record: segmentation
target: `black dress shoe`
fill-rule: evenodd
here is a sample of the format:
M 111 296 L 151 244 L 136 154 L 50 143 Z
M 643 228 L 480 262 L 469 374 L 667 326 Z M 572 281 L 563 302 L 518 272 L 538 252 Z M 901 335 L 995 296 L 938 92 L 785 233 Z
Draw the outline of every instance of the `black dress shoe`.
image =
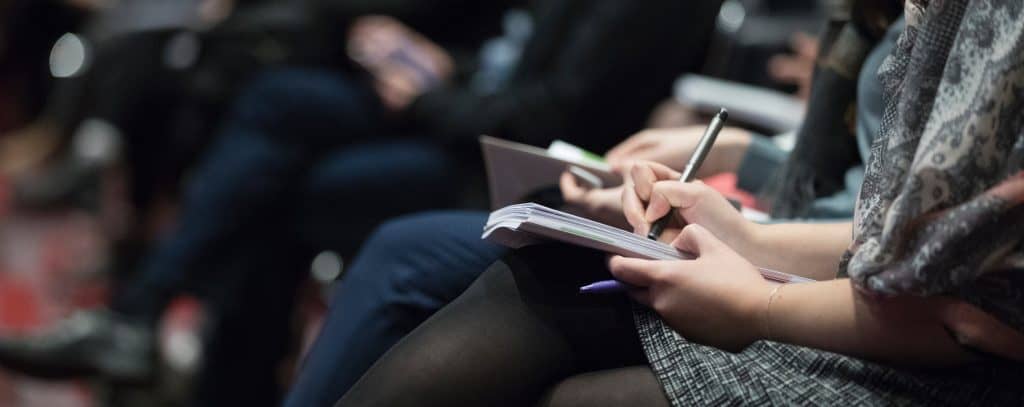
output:
M 64 379 L 94 377 L 106 379 L 117 383 L 136 384 L 147 383 L 154 377 L 157 363 L 156 342 L 153 330 L 146 326 L 129 322 L 108 311 L 79 311 L 69 318 L 59 322 L 49 333 L 19 338 L 0 338 L 0 366 L 39 378 Z

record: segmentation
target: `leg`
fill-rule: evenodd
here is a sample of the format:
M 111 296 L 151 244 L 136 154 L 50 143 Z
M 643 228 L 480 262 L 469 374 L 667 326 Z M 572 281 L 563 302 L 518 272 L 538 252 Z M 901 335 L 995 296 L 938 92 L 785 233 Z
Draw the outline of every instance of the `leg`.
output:
M 293 216 L 251 228 L 244 241 L 246 246 L 235 250 L 225 276 L 215 284 L 210 275 L 204 276 L 203 285 L 221 287 L 220 292 L 208 297 L 217 305 L 217 317 L 209 333 L 203 374 L 197 382 L 198 396 L 203 405 L 278 403 L 279 387 L 277 370 L 294 336 L 291 323 L 295 287 L 305 277 L 313 249 L 348 249 L 368 234 L 371 226 L 382 219 L 418 207 L 436 205 L 452 195 L 444 193 L 444 183 L 448 178 L 448 162 L 442 151 L 432 146 L 410 141 L 393 141 L 348 147 L 326 154 L 311 170 L 295 199 L 297 203 Z M 391 267 L 381 261 L 402 261 L 394 253 L 402 253 L 415 246 L 416 236 L 393 236 L 417 228 L 385 227 L 384 246 L 359 259 L 358 264 L 372 264 L 378 267 Z M 333 362 L 332 367 L 352 371 L 353 382 L 386 347 L 372 354 L 365 351 L 342 354 L 337 361 L 331 355 L 346 338 L 333 336 L 331 344 L 315 356 L 316 361 Z M 380 321 L 392 321 L 400 326 L 391 329 L 406 333 L 427 316 L 417 315 L 442 306 L 410 301 L 411 305 L 375 318 Z M 470 284 L 478 272 L 472 276 L 432 279 L 439 289 L 423 293 L 444 305 Z M 464 250 L 474 255 L 490 248 L 478 238 L 483 220 L 449 232 L 485 246 L 482 250 Z M 387 346 L 396 341 L 386 336 L 372 340 L 372 327 L 364 326 L 353 348 L 363 350 L 363 344 Z M 434 230 L 449 224 L 461 225 L 467 216 L 452 215 L 450 219 L 439 219 L 419 237 L 438 237 Z M 378 300 L 397 300 L 402 298 L 378 289 Z M 474 270 L 481 270 L 499 255 L 484 256 L 488 259 Z M 358 310 L 356 305 L 346 304 L 340 307 L 350 314 Z M 407 268 L 399 268 L 409 280 L 418 278 Z M 377 272 L 377 268 L 356 265 L 353 269 Z M 236 396 L 243 391 L 252 403 L 244 403 Z M 333 403 L 347 386 L 329 398 Z M 443 291 L 452 285 L 459 290 L 451 293 Z M 354 363 L 359 358 L 367 358 L 366 363 Z M 273 228 L 277 222 L 288 227 Z M 431 276 L 423 273 L 420 280 Z
M 285 387 L 281 375 L 284 358 L 295 343 L 296 333 L 293 319 L 299 287 L 305 279 L 309 256 L 303 248 L 294 246 L 294 240 L 280 235 L 266 239 L 251 239 L 232 256 L 232 261 L 225 263 L 220 270 L 221 281 L 211 281 L 204 294 L 207 320 L 204 326 L 203 358 L 190 402 L 191 406 L 279 406 Z
M 337 405 L 519 405 L 536 403 L 550 386 L 571 375 L 581 372 L 642 364 L 646 362 L 633 324 L 631 307 L 625 296 L 580 296 L 577 287 L 587 282 L 607 277 L 602 253 L 559 245 L 523 249 L 516 256 L 495 264 L 460 297 L 419 327 L 382 357 L 341 400 Z
M 145 261 L 137 279 L 118 293 L 112 304 L 117 314 L 94 312 L 59 323 L 52 333 L 0 342 L 0 362 L 21 371 L 53 377 L 76 377 L 91 375 L 128 380 L 144 380 L 154 371 L 155 349 L 152 326 L 158 321 L 168 301 L 190 284 L 199 285 L 224 278 L 217 268 L 198 269 L 209 264 L 217 257 L 238 248 L 233 239 L 240 236 L 242 241 L 268 236 L 280 238 L 266 223 L 275 223 L 294 198 L 293 193 L 309 166 L 328 146 L 345 144 L 346 140 L 361 139 L 373 132 L 377 102 L 367 89 L 340 76 L 299 71 L 273 74 L 255 82 L 241 98 L 218 141 L 196 172 L 195 179 L 185 197 L 178 225 Z M 123 332 L 132 332 L 133 339 L 127 340 Z M 262 234 L 253 237 L 253 229 Z
M 414 211 L 449 208 L 455 205 L 456 188 L 459 183 L 453 160 L 443 148 L 427 141 L 415 140 L 385 140 L 351 146 L 326 154 L 313 168 L 301 187 L 303 191 L 293 214 L 295 235 L 313 248 L 335 250 L 346 256 L 352 255 L 382 221 Z M 479 233 L 475 233 L 474 240 L 479 240 Z
M 669 407 L 670 405 L 658 380 L 649 366 L 640 365 L 629 367 L 591 372 L 573 376 L 562 381 L 551 389 L 538 403 L 538 407 L 573 407 L 628 406 Z
M 115 309 L 145 320 L 155 320 L 168 299 L 199 272 L 195 268 L 206 263 L 249 223 L 262 221 L 260 216 L 271 216 L 283 206 L 292 194 L 291 189 L 320 151 L 333 143 L 340 144 L 339 138 L 363 138 L 375 127 L 376 101 L 365 96 L 362 87 L 337 76 L 299 71 L 266 76 L 255 82 L 241 98 L 226 127 L 197 170 L 192 184 L 186 194 L 178 226 L 146 259 L 140 276 L 115 299 Z
M 445 212 L 411 216 L 386 223 L 368 239 L 362 251 L 335 289 L 325 324 L 308 355 L 285 404 L 290 406 L 327 405 L 335 401 L 356 381 L 375 360 L 402 337 L 460 294 L 492 263 L 502 256 L 507 250 L 479 239 L 487 214 L 464 212 Z

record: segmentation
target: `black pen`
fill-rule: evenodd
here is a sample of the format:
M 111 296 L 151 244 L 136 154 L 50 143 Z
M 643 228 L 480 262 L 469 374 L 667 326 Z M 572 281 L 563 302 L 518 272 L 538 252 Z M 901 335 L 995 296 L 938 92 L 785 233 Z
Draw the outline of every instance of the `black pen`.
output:
M 689 161 L 684 169 L 679 181 L 682 182 L 690 182 L 695 178 L 696 174 L 712 147 L 728 116 L 728 112 L 725 108 L 721 108 L 719 112 L 714 116 L 699 142 L 699 143 Z M 671 217 L 671 211 L 653 223 L 647 237 L 652 240 L 657 240 L 660 236 Z

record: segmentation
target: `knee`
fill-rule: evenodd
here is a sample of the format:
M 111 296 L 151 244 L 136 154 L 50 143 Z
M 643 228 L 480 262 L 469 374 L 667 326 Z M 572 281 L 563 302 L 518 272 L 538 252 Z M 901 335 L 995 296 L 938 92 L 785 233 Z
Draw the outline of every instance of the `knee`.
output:
M 379 225 L 365 242 L 359 254 L 347 272 L 345 279 L 372 279 L 378 284 L 386 287 L 391 291 L 406 291 L 416 288 L 422 280 L 431 271 L 430 254 L 442 238 L 437 236 L 441 221 L 437 214 L 427 213 L 399 217 Z
M 413 251 L 420 251 L 421 246 L 432 241 L 436 237 L 438 222 L 438 215 L 429 213 L 402 216 L 385 222 L 378 226 L 366 241 L 362 255 L 368 257 L 379 257 L 393 259 Z
M 475 256 L 470 256 L 465 253 L 483 250 L 472 244 L 467 244 L 467 239 L 478 243 L 480 229 L 470 222 L 473 218 L 464 213 L 452 212 L 429 212 L 401 217 L 384 223 L 373 232 L 348 272 L 346 279 L 363 280 L 372 279 L 374 285 L 386 291 L 386 297 L 393 298 L 395 302 L 410 303 L 418 306 L 451 300 L 465 289 L 478 276 L 485 265 L 478 265 Z
M 261 121 L 280 113 L 289 105 L 288 100 L 295 98 L 295 94 L 301 94 L 305 79 L 295 71 L 274 71 L 256 75 L 244 88 L 235 103 L 234 110 L 237 119 L 252 121 Z
M 595 390 L 579 377 L 573 376 L 563 380 L 548 390 L 538 403 L 536 407 L 581 407 L 604 404 L 610 400 L 596 400 L 588 396 Z
M 652 370 L 647 365 L 640 365 L 586 373 L 566 378 L 548 390 L 538 403 L 538 407 L 614 406 L 631 405 L 646 406 L 659 406 L 668 407 L 670 404 Z
M 240 124 L 254 126 L 290 137 L 303 136 L 307 133 L 318 133 L 321 127 L 332 126 L 337 120 L 366 120 L 368 107 L 360 87 L 341 74 L 325 71 L 294 69 L 267 72 L 259 75 L 247 84 L 235 102 L 232 118 Z

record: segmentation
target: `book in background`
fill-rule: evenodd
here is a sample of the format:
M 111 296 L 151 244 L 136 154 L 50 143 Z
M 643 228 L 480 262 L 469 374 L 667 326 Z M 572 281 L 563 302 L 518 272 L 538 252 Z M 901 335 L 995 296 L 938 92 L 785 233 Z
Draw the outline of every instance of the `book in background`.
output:
M 546 149 L 481 135 L 480 140 L 487 172 L 492 210 L 513 204 L 532 201 L 530 198 L 543 191 L 558 187 L 558 179 L 564 171 L 571 171 L 579 178 L 588 182 L 595 188 L 608 188 L 621 185 L 622 179 L 620 175 L 614 172 L 601 156 L 587 151 L 571 144 L 556 140 Z

